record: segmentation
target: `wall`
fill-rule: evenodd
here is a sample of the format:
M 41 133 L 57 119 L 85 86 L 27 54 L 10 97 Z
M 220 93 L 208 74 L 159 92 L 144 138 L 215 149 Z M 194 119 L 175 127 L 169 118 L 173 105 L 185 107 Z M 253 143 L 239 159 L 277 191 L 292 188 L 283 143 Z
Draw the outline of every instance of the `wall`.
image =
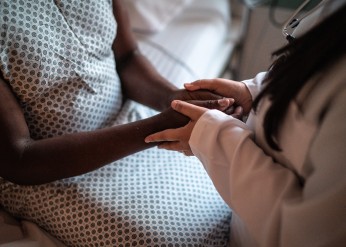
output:
M 281 32 L 281 26 L 279 27 L 275 26 L 269 19 L 269 7 L 260 7 L 252 10 L 250 17 L 248 33 L 246 38 L 240 63 L 240 70 L 237 78 L 241 80 L 251 78 L 259 72 L 267 69 L 270 65 L 272 61 L 271 56 L 272 51 L 284 45 L 286 42 Z M 289 17 L 292 12 L 290 9 L 276 8 L 274 14 L 275 20 L 282 23 Z

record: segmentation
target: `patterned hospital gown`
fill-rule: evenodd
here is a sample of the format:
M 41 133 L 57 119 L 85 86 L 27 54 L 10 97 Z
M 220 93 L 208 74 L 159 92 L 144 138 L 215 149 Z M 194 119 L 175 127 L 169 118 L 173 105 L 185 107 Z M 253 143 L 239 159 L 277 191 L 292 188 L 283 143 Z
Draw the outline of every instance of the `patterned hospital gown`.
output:
M 38 186 L 19 186 L 0 178 L 0 204 L 5 210 L 18 217 L 32 221 L 69 246 L 227 246 L 231 212 L 214 189 L 213 185 L 198 160 L 193 157 L 186 157 L 180 154 L 152 148 L 117 161 L 90 173 Z M 121 85 L 115 69 L 114 57 L 111 48 L 116 32 L 116 26 L 110 1 L 102 0 L 85 0 L 81 1 L 67 0 L 0 0 L 0 68 L 2 74 L 23 108 L 24 114 L 33 139 L 47 138 L 74 132 L 93 130 L 117 124 L 122 124 L 151 116 L 156 112 L 136 103 L 128 101 L 122 106 Z

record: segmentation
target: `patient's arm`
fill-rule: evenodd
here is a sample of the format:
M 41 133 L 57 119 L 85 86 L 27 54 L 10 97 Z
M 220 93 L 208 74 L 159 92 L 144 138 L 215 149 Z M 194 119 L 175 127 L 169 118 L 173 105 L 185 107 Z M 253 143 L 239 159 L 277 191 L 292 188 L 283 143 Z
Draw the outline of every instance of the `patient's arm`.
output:
M 93 131 L 69 134 L 41 140 L 34 140 L 30 137 L 30 133 L 21 108 L 11 90 L 3 79 L 0 79 L 0 176 L 15 183 L 24 184 L 39 184 L 78 175 L 94 170 L 111 162 L 153 146 L 157 144 L 151 143 L 145 143 L 144 138 L 153 133 L 166 129 L 180 127 L 187 123 L 188 119 L 170 108 L 159 114 L 150 118 L 131 123 Z
M 170 106 L 171 101 L 175 99 L 186 100 L 213 100 L 222 98 L 221 96 L 206 90 L 202 90 L 191 92 L 185 90 L 179 89 L 158 73 L 156 69 L 145 56 L 142 55 L 138 48 L 138 45 L 133 33 L 131 30 L 128 15 L 125 6 L 123 6 L 123 1 L 113 0 L 114 14 L 118 24 L 117 29 L 117 35 L 113 45 L 113 49 L 117 66 L 117 70 L 121 79 L 123 92 L 125 96 L 140 103 L 160 111 L 164 110 Z
M 154 146 L 144 142 L 145 136 L 164 129 L 177 127 L 187 122 L 186 118 L 170 109 L 160 114 L 153 117 L 132 123 L 94 131 L 77 133 L 39 140 L 33 140 L 30 135 L 22 110 L 11 90 L 2 78 L 0 81 L 0 176 L 15 183 L 26 184 L 37 184 L 44 183 L 85 173 L 96 169 L 113 161 L 142 150 Z

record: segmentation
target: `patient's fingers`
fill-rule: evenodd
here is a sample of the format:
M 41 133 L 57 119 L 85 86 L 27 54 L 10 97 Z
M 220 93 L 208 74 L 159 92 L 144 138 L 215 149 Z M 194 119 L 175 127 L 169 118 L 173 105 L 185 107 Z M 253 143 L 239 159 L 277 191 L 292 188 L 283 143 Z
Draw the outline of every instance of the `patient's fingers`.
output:
M 217 100 L 213 100 L 195 101 L 188 101 L 188 102 L 198 106 L 204 107 L 210 109 L 216 109 L 222 111 L 226 111 L 229 107 L 233 105 L 234 101 L 234 99 L 224 98 Z

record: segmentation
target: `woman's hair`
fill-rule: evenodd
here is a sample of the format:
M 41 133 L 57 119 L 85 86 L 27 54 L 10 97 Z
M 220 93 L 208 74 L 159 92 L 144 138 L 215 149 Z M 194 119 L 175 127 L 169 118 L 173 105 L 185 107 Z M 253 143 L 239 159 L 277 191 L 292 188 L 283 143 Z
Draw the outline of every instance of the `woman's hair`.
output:
M 264 131 L 266 140 L 271 147 L 276 150 L 280 150 L 279 144 L 276 140 L 279 128 L 286 114 L 289 104 L 297 95 L 302 88 L 314 74 L 325 69 L 346 53 L 346 3 L 340 9 L 325 19 L 315 27 L 299 38 L 295 39 L 287 45 L 272 54 L 279 58 L 273 63 L 265 81 L 265 87 L 254 101 L 253 108 L 256 110 L 261 100 L 267 96 L 271 100 L 271 104 L 264 118 Z

